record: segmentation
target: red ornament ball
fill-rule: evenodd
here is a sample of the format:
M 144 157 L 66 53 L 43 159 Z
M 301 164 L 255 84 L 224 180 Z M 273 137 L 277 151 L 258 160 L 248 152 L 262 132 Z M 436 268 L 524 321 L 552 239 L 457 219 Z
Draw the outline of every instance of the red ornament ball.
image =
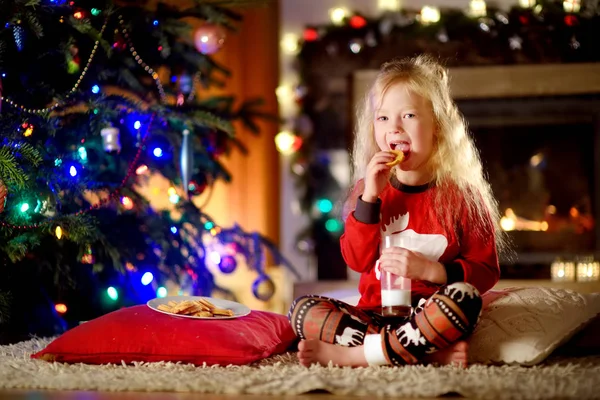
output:
M 359 29 L 364 27 L 368 24 L 365 18 L 359 15 L 355 15 L 350 18 L 350 19 L 349 23 L 351 27 L 355 29 Z
M 197 196 L 202 194 L 205 190 L 207 186 L 207 184 L 206 179 L 202 178 L 197 178 L 199 179 L 190 180 L 189 184 L 188 185 L 188 191 L 190 195 L 192 195 Z
M 216 53 L 224 44 L 226 36 L 225 30 L 221 26 L 208 23 L 198 28 L 195 32 L 194 39 L 195 46 L 200 53 L 207 55 Z
M 578 25 L 579 22 L 577 17 L 573 15 L 567 15 L 564 17 L 564 21 L 566 25 L 571 27 L 574 26 Z
M 303 37 L 305 41 L 309 42 L 316 41 L 319 37 L 318 31 L 314 28 L 306 28 L 303 33 Z

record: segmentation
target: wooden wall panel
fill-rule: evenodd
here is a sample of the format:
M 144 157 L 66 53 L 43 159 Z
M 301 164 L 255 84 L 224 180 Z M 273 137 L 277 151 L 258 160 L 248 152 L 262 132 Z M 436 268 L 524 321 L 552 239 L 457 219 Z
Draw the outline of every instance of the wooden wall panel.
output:
M 271 121 L 259 120 L 260 133 L 256 136 L 238 124 L 236 125 L 238 137 L 249 150 L 247 156 L 236 150 L 221 160 L 231 173 L 234 180 L 230 183 L 216 183 L 212 197 L 205 211 L 214 217 L 217 223 L 226 227 L 236 223 L 246 230 L 256 230 L 277 242 L 279 237 L 279 171 L 278 156 L 273 139 L 278 129 L 277 122 Z M 223 90 L 214 90 L 200 95 L 219 94 L 234 94 L 238 100 L 257 98 L 262 98 L 265 103 L 261 110 L 276 117 L 278 111 L 275 92 L 278 82 L 278 11 L 277 2 L 273 1 L 268 6 L 249 8 L 243 11 L 244 20 L 238 32 L 228 34 L 225 45 L 214 57 L 216 61 L 226 66 L 232 74 Z

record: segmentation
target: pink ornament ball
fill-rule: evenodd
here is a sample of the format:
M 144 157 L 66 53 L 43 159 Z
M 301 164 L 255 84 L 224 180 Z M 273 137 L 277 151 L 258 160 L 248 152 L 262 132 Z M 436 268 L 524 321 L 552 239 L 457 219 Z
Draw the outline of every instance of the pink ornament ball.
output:
M 216 53 L 223 45 L 226 37 L 225 30 L 221 26 L 207 23 L 198 28 L 195 33 L 194 38 L 195 46 L 200 53 L 207 55 Z

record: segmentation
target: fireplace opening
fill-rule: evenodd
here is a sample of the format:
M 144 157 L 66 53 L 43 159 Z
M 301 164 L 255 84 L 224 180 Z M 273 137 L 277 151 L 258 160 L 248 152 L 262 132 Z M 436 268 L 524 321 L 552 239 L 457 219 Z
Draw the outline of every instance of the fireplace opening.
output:
M 514 254 L 501 260 L 504 278 L 548 278 L 548 265 L 558 258 L 575 259 L 579 257 L 597 256 L 600 246 L 600 232 L 597 220 L 600 209 L 600 123 L 600 96 L 567 96 L 565 97 L 513 99 L 493 99 L 472 101 L 460 100 L 458 104 L 468 123 L 502 214 L 501 226 L 507 233 L 513 245 Z

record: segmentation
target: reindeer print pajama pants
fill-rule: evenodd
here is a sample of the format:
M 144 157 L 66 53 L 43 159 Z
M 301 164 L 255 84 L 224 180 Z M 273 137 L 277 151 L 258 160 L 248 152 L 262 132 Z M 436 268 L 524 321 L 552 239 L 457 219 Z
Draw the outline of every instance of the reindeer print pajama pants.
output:
M 359 346 L 364 344 L 366 335 L 380 334 L 383 353 L 388 364 L 396 365 L 415 364 L 421 362 L 426 355 L 447 347 L 470 334 L 478 321 L 482 306 L 481 298 L 476 288 L 467 283 L 460 282 L 444 286 L 428 299 L 422 299 L 410 318 L 399 325 L 388 325 L 380 315 L 370 310 L 364 310 L 330 298 L 319 296 L 303 296 L 294 301 L 288 315 L 291 324 L 299 339 L 315 339 L 344 346 Z

